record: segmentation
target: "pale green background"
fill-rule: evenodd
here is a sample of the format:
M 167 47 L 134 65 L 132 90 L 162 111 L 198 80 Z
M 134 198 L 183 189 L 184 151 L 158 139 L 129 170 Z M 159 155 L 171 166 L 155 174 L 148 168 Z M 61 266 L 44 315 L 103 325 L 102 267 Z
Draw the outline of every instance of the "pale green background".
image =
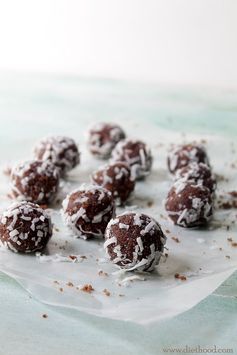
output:
M 6 161 L 20 158 L 17 149 L 18 144 L 24 145 L 30 136 L 36 139 L 44 134 L 55 133 L 71 134 L 80 141 L 84 125 L 95 119 L 118 121 L 120 117 L 131 118 L 143 122 L 148 120 L 158 127 L 181 131 L 187 133 L 192 131 L 225 135 L 229 139 L 235 139 L 237 131 L 237 92 L 213 89 L 163 88 L 156 85 L 107 80 L 98 80 L 56 76 L 12 74 L 0 74 L 0 152 L 7 152 L 8 146 L 15 144 L 16 148 L 14 155 L 6 156 Z M 80 354 L 162 354 L 162 347 L 195 346 L 211 346 L 216 345 L 222 348 L 233 348 L 237 354 L 237 277 L 236 273 L 215 292 L 191 310 L 171 320 L 145 327 L 127 323 L 88 316 L 82 313 L 45 306 L 32 298 L 13 280 L 0 273 L 0 355 L 65 354 L 69 355 Z M 42 318 L 43 313 L 49 314 L 47 319 Z

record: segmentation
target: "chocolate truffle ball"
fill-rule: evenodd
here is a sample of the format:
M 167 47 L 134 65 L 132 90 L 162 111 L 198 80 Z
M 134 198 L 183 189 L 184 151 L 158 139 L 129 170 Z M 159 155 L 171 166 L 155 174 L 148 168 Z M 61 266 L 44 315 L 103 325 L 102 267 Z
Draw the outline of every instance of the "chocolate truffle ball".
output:
M 24 201 L 22 202 L 12 204 L 8 209 L 3 212 L 0 219 L 0 241 L 11 250 L 15 252 L 30 253 L 42 250 L 46 245 L 52 235 L 52 228 L 51 219 L 44 210 L 37 205 L 29 202 Z
M 203 146 L 196 144 L 187 144 L 185 145 L 179 146 L 171 150 L 169 153 L 167 161 L 169 171 L 173 174 L 179 169 L 180 169 L 188 165 L 193 162 L 202 163 L 209 165 L 209 162 L 205 148 Z
M 166 240 L 166 238 L 162 231 L 160 225 L 152 218 L 142 213 L 126 212 L 118 216 L 110 221 L 106 229 L 104 247 L 111 261 L 122 269 L 144 271 L 152 271 L 157 264 L 158 264 L 163 251 Z
M 131 170 L 132 178 L 137 179 L 141 179 L 145 177 L 150 173 L 152 165 L 152 157 L 151 152 L 147 145 L 143 141 L 128 139 L 126 139 L 119 142 L 114 149 L 112 153 L 112 161 L 124 161 L 130 166 Z
M 62 177 L 68 172 L 78 165 L 80 161 L 80 157 L 78 149 L 76 144 L 74 140 L 70 138 L 61 136 L 54 136 L 52 137 L 48 137 L 41 140 L 35 147 L 34 153 L 37 160 L 43 160 L 41 161 L 50 160 L 59 170 Z
M 120 140 L 125 138 L 125 134 L 121 127 L 115 124 L 109 123 L 96 123 L 89 129 L 88 136 L 88 147 L 91 153 L 98 158 L 104 159 L 108 159 L 111 155 L 113 149 Z
M 209 166 L 203 163 L 198 163 L 194 162 L 176 171 L 175 178 L 176 181 L 180 179 L 184 181 L 188 181 L 192 183 L 202 185 L 208 188 L 211 192 L 212 193 L 215 191 L 216 187 L 216 180 Z
M 11 179 L 12 195 L 20 200 L 31 201 L 35 203 L 42 204 L 47 204 L 53 201 L 57 195 L 59 184 L 59 174 L 58 170 L 52 162 L 48 161 L 31 161 L 22 163 L 13 168 L 11 174 Z
M 99 169 L 93 173 L 92 177 L 92 181 L 97 184 L 104 187 L 111 192 L 113 197 L 119 205 L 123 205 L 130 195 L 134 189 L 135 185 L 135 181 L 131 177 L 131 172 L 129 167 L 126 163 L 122 162 L 115 162 Z
M 212 199 L 210 190 L 204 186 L 178 180 L 172 187 L 169 192 L 165 203 L 165 207 L 169 217 L 174 223 L 180 226 L 185 227 L 194 227 L 206 224 L 210 219 L 212 215 Z
M 68 195 L 63 202 L 62 215 L 67 226 L 72 229 L 76 236 L 86 239 L 95 236 L 103 237 L 107 224 L 114 215 L 115 209 L 114 201 L 111 193 L 107 190 L 100 186 L 90 185 L 83 184 L 80 188 Z

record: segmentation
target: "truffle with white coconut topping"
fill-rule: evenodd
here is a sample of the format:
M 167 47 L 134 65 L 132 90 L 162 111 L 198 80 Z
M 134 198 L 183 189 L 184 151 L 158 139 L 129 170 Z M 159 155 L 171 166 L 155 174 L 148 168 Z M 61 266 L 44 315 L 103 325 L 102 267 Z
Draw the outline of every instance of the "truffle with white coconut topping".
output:
M 60 178 L 58 170 L 52 162 L 48 161 L 30 161 L 21 163 L 12 169 L 11 174 L 11 181 L 12 195 L 19 200 L 29 201 L 40 204 L 47 204 L 53 201 L 57 195 L 59 184 L 59 180 Z
M 119 205 L 123 205 L 126 201 L 134 189 L 135 185 L 135 181 L 131 177 L 131 172 L 129 167 L 126 163 L 122 162 L 115 162 L 107 165 L 99 169 L 92 174 L 92 181 L 96 184 L 102 186 L 111 192 L 113 197 L 118 203 Z
M 206 187 L 202 185 L 193 184 L 187 181 L 178 180 L 171 188 L 168 194 L 167 198 L 165 202 L 165 207 L 169 217 L 173 222 L 173 223 L 183 227 L 194 227 L 206 224 L 210 219 L 212 215 L 212 196 L 210 190 Z
M 0 241 L 11 250 L 15 252 L 30 253 L 42 250 L 46 245 L 52 235 L 52 226 L 50 218 L 45 211 L 36 204 L 24 201 L 22 202 L 12 204 L 8 209 L 3 212 L 0 219 Z
M 204 147 L 198 144 L 187 144 L 180 146 L 174 148 L 169 152 L 167 162 L 170 173 L 174 174 L 177 170 L 182 168 L 194 162 L 199 163 L 203 163 L 209 165 L 209 162 L 208 157 L 206 151 Z
M 103 187 L 99 186 L 83 184 L 80 188 L 74 191 L 67 196 L 63 202 L 62 215 L 66 225 L 78 236 L 84 239 L 90 238 L 95 236 L 102 237 L 104 234 L 107 224 L 114 215 L 115 209 L 114 201 L 111 193 Z
M 104 247 L 111 261 L 119 267 L 128 271 L 136 270 L 139 271 L 152 271 L 159 262 L 161 255 L 162 255 L 166 239 L 159 224 L 151 217 L 142 213 L 125 212 L 110 221 L 106 229 Z
M 78 165 L 80 161 L 80 157 L 79 153 L 78 148 L 74 140 L 68 137 L 60 136 L 54 136 L 52 137 L 47 137 L 43 139 L 35 146 L 34 153 L 36 159 L 44 161 L 49 160 L 58 168 L 61 175 L 61 177 Z
M 212 172 L 211 168 L 207 165 L 203 163 L 198 163 L 194 162 L 176 171 L 175 178 L 176 181 L 180 179 L 184 181 L 188 181 L 192 183 L 202 185 L 208 188 L 211 192 L 212 193 L 215 191 L 216 187 L 216 179 Z
M 152 161 L 153 161 L 151 152 L 146 143 L 139 140 L 126 139 L 119 142 L 114 149 L 112 153 L 112 161 L 121 161 L 125 162 L 130 166 L 131 170 L 132 177 L 135 179 L 141 179 L 146 177 L 150 173 L 152 165 Z
M 97 157 L 103 159 L 108 159 L 110 156 L 113 149 L 119 141 L 125 138 L 125 134 L 121 127 L 115 124 L 111 123 L 107 123 L 99 122 L 90 127 L 88 134 L 88 147 L 91 153 Z

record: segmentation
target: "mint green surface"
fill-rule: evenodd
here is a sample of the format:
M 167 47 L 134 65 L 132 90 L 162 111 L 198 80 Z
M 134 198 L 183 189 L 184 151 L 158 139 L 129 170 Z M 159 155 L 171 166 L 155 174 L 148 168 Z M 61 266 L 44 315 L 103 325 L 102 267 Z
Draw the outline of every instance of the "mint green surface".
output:
M 148 120 L 158 127 L 185 132 L 197 132 L 221 134 L 234 140 L 237 132 L 237 92 L 164 88 L 153 85 L 121 82 L 109 80 L 98 80 L 38 75 L 1 74 L 0 79 L 0 150 L 7 151 L 7 145 L 23 144 L 29 135 L 36 137 L 50 133 L 66 133 L 65 122 L 69 125 L 68 133 L 74 132 L 74 136 L 82 134 L 80 127 L 95 119 L 118 121 L 120 117 L 141 121 Z M 233 348 L 233 353 L 237 353 L 237 273 L 230 278 L 211 295 L 191 310 L 172 319 L 150 326 L 144 327 L 132 324 L 93 317 L 77 312 L 46 306 L 31 298 L 15 281 L 0 273 L 0 355 L 65 354 L 69 355 L 84 354 L 90 355 L 95 354 L 107 355 L 116 354 L 163 354 L 163 348 L 193 346 L 217 346 L 221 348 Z M 42 314 L 47 314 L 49 318 L 42 318 Z M 13 158 L 18 158 L 17 149 Z

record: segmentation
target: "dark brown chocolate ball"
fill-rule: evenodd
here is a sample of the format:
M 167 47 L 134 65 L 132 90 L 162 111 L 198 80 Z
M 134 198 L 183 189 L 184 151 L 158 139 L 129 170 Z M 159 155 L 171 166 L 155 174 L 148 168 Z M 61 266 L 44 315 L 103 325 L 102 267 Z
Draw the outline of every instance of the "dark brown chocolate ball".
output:
M 99 169 L 93 173 L 92 177 L 92 181 L 96 184 L 102 186 L 111 192 L 113 197 L 118 203 L 119 205 L 123 205 L 126 201 L 134 189 L 135 185 L 135 181 L 131 177 L 131 172 L 129 167 L 126 163 L 122 162 L 115 162 Z
M 174 223 L 180 226 L 185 227 L 194 227 L 206 224 L 210 219 L 212 215 L 212 198 L 211 193 L 209 189 L 202 185 L 193 184 L 189 182 L 178 180 L 172 187 L 169 192 L 165 203 L 165 207 L 169 217 Z
M 115 211 L 115 204 L 111 193 L 107 190 L 100 186 L 90 185 L 83 184 L 80 188 L 68 195 L 63 202 L 62 214 L 66 224 L 76 235 L 84 239 L 85 239 L 95 236 L 103 237 L 107 224 L 114 215 Z
M 42 161 L 49 160 L 57 167 L 58 167 L 61 175 L 61 177 L 78 165 L 80 161 L 80 157 L 79 153 L 78 148 L 74 140 L 70 138 L 61 136 L 54 136 L 52 137 L 48 137 L 43 139 L 36 145 L 34 150 L 35 158 Z
M 0 236 L 1 242 L 11 250 L 15 252 L 30 253 L 41 250 L 45 247 L 52 235 L 52 227 L 51 220 L 47 213 L 37 205 L 29 202 L 24 201 L 22 202 L 12 204 L 8 209 L 3 212 L 0 219 Z
M 193 162 L 202 163 L 209 165 L 209 162 L 205 148 L 203 146 L 196 144 L 187 144 L 185 145 L 179 146 L 171 150 L 169 153 L 167 161 L 169 171 L 173 174 L 179 169 L 180 169 L 188 165 Z
M 130 166 L 131 170 L 132 178 L 137 179 L 141 179 L 145 177 L 150 174 L 153 159 L 152 158 L 151 152 L 147 145 L 143 141 L 128 139 L 126 139 L 119 142 L 114 149 L 112 153 L 112 161 L 121 161 L 125 162 Z
M 216 181 L 215 177 L 212 173 L 211 168 L 207 165 L 203 163 L 198 163 L 194 162 L 176 171 L 175 178 L 176 181 L 180 179 L 184 181 L 188 181 L 192 183 L 202 185 L 208 188 L 211 192 L 212 193 L 215 191 L 216 187 Z
M 166 239 L 159 224 L 151 217 L 141 213 L 127 212 L 118 216 L 110 221 L 106 229 L 104 247 L 111 261 L 122 269 L 144 271 L 152 271 L 157 264 L 158 264 L 163 251 Z
M 119 141 L 125 138 L 125 134 L 121 127 L 115 124 L 109 123 L 104 123 L 100 122 L 95 124 L 89 129 L 88 136 L 88 147 L 91 153 L 97 157 L 103 159 L 108 159 L 110 156 L 113 149 Z
M 57 195 L 59 184 L 59 172 L 55 165 L 49 161 L 28 161 L 20 164 L 13 168 L 11 172 L 11 179 L 12 195 L 20 200 L 29 201 L 40 204 L 47 204 L 53 201 Z

